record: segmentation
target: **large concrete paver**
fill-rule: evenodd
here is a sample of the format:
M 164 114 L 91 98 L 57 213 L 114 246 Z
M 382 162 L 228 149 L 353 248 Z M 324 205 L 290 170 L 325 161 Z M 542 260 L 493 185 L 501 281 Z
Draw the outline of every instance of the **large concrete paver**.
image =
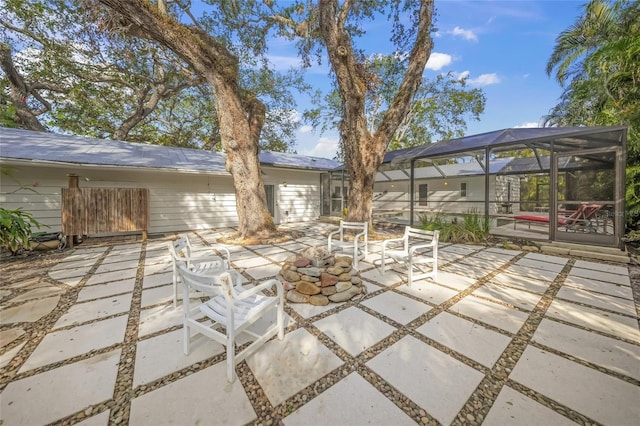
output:
M 564 358 L 530 346 L 524 352 L 510 376 L 511 379 L 563 404 L 576 411 L 603 424 L 614 425 L 635 425 L 640 417 L 640 388 L 629 383 Z
M 498 285 L 492 283 L 488 283 L 475 290 L 472 294 L 476 296 L 479 296 L 510 304 L 529 311 L 533 310 L 538 303 L 542 296 L 539 294 L 533 293 Z
M 436 341 L 489 368 L 495 363 L 512 339 L 506 336 L 451 314 L 443 312 L 416 329 L 420 333 Z
M 78 296 L 78 302 L 106 297 L 118 294 L 127 293 L 131 293 L 134 289 L 135 283 L 135 279 L 128 279 L 97 284 L 83 287 Z
M 23 322 L 35 322 L 48 314 L 55 309 L 61 297 L 59 296 L 33 300 L 16 306 L 7 308 L 3 308 L 2 313 L 0 316 L 0 325 Z
M 443 424 L 450 424 L 484 376 L 478 371 L 432 347 L 427 345 L 411 336 L 406 336 L 369 361 L 366 365 L 424 409 L 430 415 Z
M 324 318 L 314 323 L 317 328 L 328 336 L 350 354 L 354 356 L 372 346 L 393 332 L 395 328 L 388 324 L 355 307 L 350 307 L 340 312 Z
M 626 299 L 633 300 L 633 294 L 630 286 L 616 284 L 594 280 L 587 278 L 569 275 L 563 285 L 586 290 L 601 293 Z
M 502 305 L 470 296 L 468 296 L 452 306 L 448 311 L 462 314 L 515 334 L 522 326 L 528 317 L 528 314 L 507 307 Z
M 550 305 L 546 315 L 550 317 L 566 321 L 570 323 L 606 333 L 615 336 L 631 340 L 640 343 L 640 331 L 638 328 L 638 322 L 636 318 L 620 315 L 585 306 L 580 305 L 570 302 L 556 299 Z
M 31 425 L 52 423 L 87 407 L 107 400 L 112 397 L 117 373 L 117 366 L 120 359 L 120 350 L 116 350 L 102 354 L 16 381 L 9 383 L 2 393 L 0 400 L 1 407 L 0 418 L 6 425 Z
M 458 294 L 458 292 L 429 280 L 420 280 L 412 283 L 410 288 L 406 283 L 396 288 L 399 291 L 414 296 L 434 304 L 437 305 L 444 302 Z
M 246 361 L 265 393 L 271 404 L 275 406 L 280 404 L 326 374 L 342 365 L 343 361 L 335 355 L 316 338 L 304 329 L 298 329 L 285 335 L 282 341 L 276 339 L 265 344 L 261 349 L 250 356 Z
M 597 308 L 604 309 L 627 315 L 635 315 L 636 309 L 634 302 L 632 300 L 622 299 L 617 297 L 585 290 L 568 287 L 563 287 L 558 292 L 556 297 L 567 300 L 592 306 Z
M 320 423 L 329 425 L 359 426 L 363 424 L 385 426 L 390 425 L 399 426 L 416 424 L 407 415 L 359 375 L 354 372 L 304 406 L 285 418 L 283 422 L 285 426 L 316 426 Z
M 361 305 L 365 306 L 378 312 L 393 320 L 402 324 L 406 324 L 431 310 L 430 306 L 426 304 L 404 296 L 394 292 L 385 292 L 361 303 Z
M 129 422 L 130 426 L 163 425 L 206 425 L 210 424 L 241 425 L 247 424 L 255 419 L 256 415 L 241 383 L 237 380 L 232 384 L 226 383 L 226 367 L 224 363 L 219 363 L 210 367 L 192 374 L 136 398 L 132 400 Z
M 123 341 L 128 315 L 121 316 L 84 325 L 65 330 L 57 331 L 47 334 L 21 368 L 21 372 L 63 360 L 95 350 L 107 347 Z
M 54 326 L 54 329 L 65 327 L 75 324 L 79 324 L 95 320 L 109 316 L 124 313 L 129 311 L 131 306 L 132 294 L 130 293 L 95 300 L 78 303 L 72 306 L 67 313 L 60 317 Z
M 183 330 L 181 329 L 140 341 L 137 345 L 133 387 L 147 383 L 221 353 L 225 350 L 223 346 L 216 342 L 201 335 L 192 338 L 190 346 L 190 355 L 185 355 L 183 351 Z
M 484 420 L 483 425 L 488 426 L 514 425 L 525 426 L 565 426 L 576 425 L 576 423 L 557 413 L 541 404 L 509 387 L 505 386 L 500 392 L 490 411 Z
M 608 272 L 596 270 L 579 268 L 574 266 L 570 271 L 570 275 L 578 276 L 600 281 L 601 281 L 628 286 L 630 285 L 630 280 L 628 274 L 622 275 L 615 273 Z
M 635 345 L 554 321 L 544 318 L 538 327 L 533 337 L 533 341 L 560 351 L 569 355 L 573 356 L 636 379 L 640 381 L 640 345 Z

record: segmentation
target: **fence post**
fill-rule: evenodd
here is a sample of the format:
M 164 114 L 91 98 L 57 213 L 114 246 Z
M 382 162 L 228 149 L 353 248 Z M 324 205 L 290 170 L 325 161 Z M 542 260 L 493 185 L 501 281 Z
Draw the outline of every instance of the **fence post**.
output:
M 79 189 L 79 176 L 75 174 L 68 174 L 68 188 L 73 189 Z M 70 249 L 73 249 L 74 245 L 74 241 L 76 237 L 76 235 L 69 235 L 71 236 L 67 236 L 67 244 Z

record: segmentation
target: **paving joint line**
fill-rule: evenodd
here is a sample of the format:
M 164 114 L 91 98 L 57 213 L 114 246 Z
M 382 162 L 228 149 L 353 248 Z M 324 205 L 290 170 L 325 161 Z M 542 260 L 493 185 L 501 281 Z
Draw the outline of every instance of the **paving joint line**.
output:
M 35 322 L 31 323 L 14 323 L 13 326 L 17 324 L 23 324 L 25 333 L 28 337 L 25 338 L 26 343 L 3 369 L 3 374 L 0 378 L 0 393 L 13 381 L 19 370 L 33 353 L 37 347 L 42 341 L 52 330 L 56 322 L 76 303 L 78 295 L 81 290 L 92 276 L 111 250 L 110 246 L 95 260 L 93 265 L 85 274 L 77 285 L 68 289 L 60 295 L 60 298 L 55 308 Z M 40 372 L 43 367 L 32 369 L 32 375 Z M 42 273 L 48 276 L 48 270 Z
M 562 270 L 547 289 L 518 331 L 489 371 L 480 382 L 473 393 L 469 397 L 466 403 L 456 416 L 455 422 L 462 424 L 470 420 L 470 416 L 481 423 L 485 419 L 503 387 L 507 384 L 508 377 L 521 357 L 557 293 L 575 262 L 572 258 L 564 266 Z M 513 259 L 512 264 L 518 260 Z
M 134 371 L 135 365 L 140 320 L 141 304 L 145 265 L 147 241 L 140 242 L 140 252 L 139 256 L 135 282 L 130 305 L 128 320 L 126 326 L 124 339 L 121 345 L 121 350 L 112 398 L 114 405 L 109 414 L 109 424 L 129 423 L 133 390 Z

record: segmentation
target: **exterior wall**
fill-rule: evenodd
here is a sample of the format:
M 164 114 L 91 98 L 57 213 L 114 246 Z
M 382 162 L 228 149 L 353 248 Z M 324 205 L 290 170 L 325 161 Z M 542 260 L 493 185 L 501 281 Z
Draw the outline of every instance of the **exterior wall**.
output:
M 507 208 L 506 204 L 509 204 L 508 210 L 513 213 L 519 212 L 520 200 L 520 180 L 519 176 L 509 175 L 501 175 L 495 177 L 494 183 L 494 192 L 496 195 L 496 207 L 498 212 L 504 212 Z M 511 195 L 508 194 L 509 182 L 511 185 Z
M 20 207 L 33 214 L 36 219 L 49 227 L 41 230 L 47 232 L 59 232 L 61 228 L 61 188 L 68 186 L 68 173 L 80 175 L 80 187 L 141 187 L 150 189 L 150 233 L 161 233 L 221 227 L 236 226 L 238 222 L 235 205 L 235 195 L 231 177 L 223 175 L 209 175 L 201 173 L 185 173 L 116 169 L 97 169 L 93 167 L 29 166 L 3 166 L 3 170 L 10 170 L 11 176 L 3 175 L 0 184 L 0 202 L 4 208 L 13 209 Z M 311 172 L 265 168 L 265 184 L 276 184 L 276 222 L 313 220 L 319 217 L 320 199 L 319 172 Z M 286 180 L 287 186 L 281 184 Z
M 460 214 L 475 208 L 483 212 L 485 195 L 484 182 L 484 176 L 471 176 L 462 178 L 432 179 L 416 179 L 414 184 L 415 200 L 414 212 L 438 212 Z M 394 182 L 378 182 L 374 187 L 374 197 L 373 208 L 374 216 L 381 217 L 398 211 L 409 212 L 410 204 L 409 181 L 396 181 Z M 423 184 L 428 184 L 428 195 L 426 205 L 419 205 L 419 187 Z M 466 183 L 466 196 L 461 195 L 461 183 Z M 495 176 L 490 176 L 490 185 L 494 186 Z M 495 205 L 494 205 L 490 213 L 495 215 Z M 493 192 L 490 187 L 490 197 Z
M 275 209 L 275 217 L 276 223 L 280 223 L 297 222 L 317 219 L 320 215 L 321 194 L 320 187 L 320 172 L 299 171 L 271 168 L 269 169 L 262 167 L 265 174 L 263 177 L 265 185 L 275 185 L 275 198 L 276 202 Z

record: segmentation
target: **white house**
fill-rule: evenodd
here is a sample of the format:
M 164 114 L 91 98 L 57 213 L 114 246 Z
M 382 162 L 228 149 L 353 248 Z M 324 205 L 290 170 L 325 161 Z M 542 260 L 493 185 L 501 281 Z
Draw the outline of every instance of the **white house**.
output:
M 435 165 L 431 164 L 415 167 L 413 184 L 414 214 L 429 214 L 442 213 L 455 215 L 465 213 L 474 209 L 484 214 L 485 198 L 485 173 L 480 163 L 475 161 L 450 164 Z M 374 189 L 373 215 L 382 218 L 408 220 L 411 200 L 411 176 L 409 167 L 387 167 L 378 172 Z M 520 179 L 513 175 L 501 175 L 500 172 L 514 159 L 510 158 L 500 158 L 491 162 L 489 181 L 490 215 L 496 215 L 502 213 L 513 213 L 517 211 L 520 198 Z
M 2 170 L 0 185 L 0 204 L 7 209 L 22 208 L 48 227 L 46 232 L 58 232 L 61 228 L 61 189 L 68 186 L 68 175 L 79 175 L 80 187 L 148 188 L 150 199 L 150 234 L 238 225 L 232 176 L 225 170 L 225 155 L 214 152 L 80 137 L 5 128 L 0 128 L 0 166 Z M 317 219 L 320 215 L 320 174 L 339 166 L 334 160 L 273 152 L 261 152 L 260 157 L 269 206 L 276 223 Z

